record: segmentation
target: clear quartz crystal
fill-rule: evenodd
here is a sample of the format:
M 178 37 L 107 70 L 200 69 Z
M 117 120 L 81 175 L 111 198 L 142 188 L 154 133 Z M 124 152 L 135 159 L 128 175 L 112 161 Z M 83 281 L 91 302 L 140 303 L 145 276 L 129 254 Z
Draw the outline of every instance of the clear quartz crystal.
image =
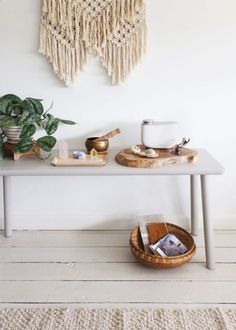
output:
M 59 147 L 59 158 L 62 159 L 68 159 L 69 155 L 69 151 L 68 144 L 66 141 L 61 141 Z

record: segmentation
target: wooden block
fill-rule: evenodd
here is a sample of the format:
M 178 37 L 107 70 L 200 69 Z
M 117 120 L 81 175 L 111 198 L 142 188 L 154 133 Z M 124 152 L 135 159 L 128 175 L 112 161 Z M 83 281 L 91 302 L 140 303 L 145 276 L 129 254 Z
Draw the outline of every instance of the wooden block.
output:
M 145 158 L 138 155 L 133 154 L 131 148 L 127 148 L 122 150 L 117 154 L 115 160 L 120 164 L 124 166 L 136 168 L 157 168 L 169 165 L 176 165 L 186 163 L 193 163 L 197 161 L 197 151 L 191 149 L 183 148 L 181 155 L 177 155 L 173 153 L 173 149 L 155 149 L 159 155 L 157 158 Z M 141 146 L 139 147 L 143 150 L 145 150 L 145 147 Z
M 14 159 L 14 160 L 18 160 L 23 157 L 24 158 L 29 158 L 36 157 L 36 154 L 40 155 L 40 147 L 36 144 L 35 143 L 33 149 L 28 152 L 24 153 L 15 153 L 14 150 L 15 144 L 11 144 L 7 142 L 5 144 L 4 142 L 4 147 L 5 155 Z

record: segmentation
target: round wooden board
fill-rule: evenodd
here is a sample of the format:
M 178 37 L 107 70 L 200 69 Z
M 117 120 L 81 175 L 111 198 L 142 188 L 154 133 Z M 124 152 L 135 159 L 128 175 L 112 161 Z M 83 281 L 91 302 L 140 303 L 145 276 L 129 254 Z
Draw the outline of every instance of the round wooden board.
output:
M 186 148 L 182 149 L 181 155 L 177 155 L 173 153 L 173 149 L 156 149 L 159 155 L 157 158 L 145 158 L 134 154 L 129 147 L 120 151 L 116 156 L 116 161 L 121 165 L 129 167 L 138 168 L 157 168 L 169 165 L 181 164 L 186 163 L 193 163 L 197 161 L 197 150 L 187 149 Z

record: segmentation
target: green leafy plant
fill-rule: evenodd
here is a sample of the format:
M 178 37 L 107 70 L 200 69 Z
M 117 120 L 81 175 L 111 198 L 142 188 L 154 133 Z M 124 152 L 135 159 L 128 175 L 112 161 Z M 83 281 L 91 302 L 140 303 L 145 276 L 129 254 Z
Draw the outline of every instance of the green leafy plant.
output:
M 57 140 L 52 136 L 57 130 L 60 123 L 71 125 L 75 125 L 75 122 L 68 120 L 54 117 L 53 115 L 49 113 L 52 106 L 45 112 L 42 104 L 42 100 L 28 97 L 23 100 L 17 96 L 12 94 L 8 94 L 0 97 L 0 159 L 4 159 L 4 143 L 6 139 L 6 136 L 4 132 L 4 127 L 11 127 L 16 126 L 21 127 L 20 141 L 14 146 L 14 152 L 19 153 L 24 153 L 31 150 L 35 151 L 35 145 L 38 145 L 43 151 L 50 152 L 55 145 Z M 32 138 L 38 129 L 43 129 L 47 134 L 35 140 Z

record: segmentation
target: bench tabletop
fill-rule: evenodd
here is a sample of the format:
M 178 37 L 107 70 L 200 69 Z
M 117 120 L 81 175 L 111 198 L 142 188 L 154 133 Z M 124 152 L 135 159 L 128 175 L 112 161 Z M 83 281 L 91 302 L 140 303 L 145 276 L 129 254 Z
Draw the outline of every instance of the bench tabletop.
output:
M 30 159 L 23 158 L 16 161 L 9 159 L 0 160 L 0 176 L 69 176 L 92 175 L 104 176 L 109 175 L 221 175 L 224 171 L 224 167 L 204 149 L 198 149 L 198 159 L 196 163 L 192 164 L 170 165 L 160 168 L 129 168 L 118 164 L 115 160 L 115 155 L 118 153 L 119 149 L 109 149 L 108 160 L 106 166 L 96 167 L 56 167 L 51 165 L 51 161 L 58 152 L 54 150 L 54 154 L 47 160 L 42 160 L 34 158 Z

